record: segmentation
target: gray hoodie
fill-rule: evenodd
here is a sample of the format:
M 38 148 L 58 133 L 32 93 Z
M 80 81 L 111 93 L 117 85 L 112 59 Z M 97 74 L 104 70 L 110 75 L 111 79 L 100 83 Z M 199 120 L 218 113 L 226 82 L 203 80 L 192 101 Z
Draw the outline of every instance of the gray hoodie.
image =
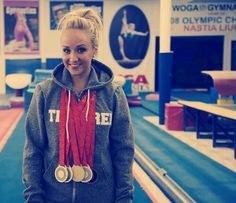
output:
M 23 181 L 26 187 L 24 194 L 27 203 L 31 202 L 78 203 L 92 203 L 131 202 L 133 198 L 133 189 L 132 166 L 134 155 L 134 140 L 132 124 L 126 98 L 122 88 L 112 83 L 113 77 L 112 71 L 103 64 L 93 59 L 92 67 L 87 87 L 79 94 L 73 89 L 71 76 L 61 63 L 54 69 L 52 78 L 38 84 L 34 94 L 27 114 L 26 123 L 26 133 L 23 160 Z M 83 183 L 71 181 L 68 183 L 58 183 L 54 176 L 54 172 L 59 163 L 59 138 L 58 140 L 59 124 L 60 98 L 62 88 L 69 90 L 75 95 L 78 101 L 88 89 L 96 91 L 96 119 L 95 138 L 94 161 L 93 168 L 96 177 L 94 181 L 87 183 Z

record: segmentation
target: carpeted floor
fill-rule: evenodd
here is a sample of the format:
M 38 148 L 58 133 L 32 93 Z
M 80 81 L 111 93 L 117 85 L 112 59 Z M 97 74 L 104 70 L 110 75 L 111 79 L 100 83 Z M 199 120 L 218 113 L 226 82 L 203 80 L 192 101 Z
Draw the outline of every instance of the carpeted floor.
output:
M 7 140 L 11 134 L 17 124 L 17 123 L 22 115 L 24 110 L 21 108 L 12 108 L 8 109 L 0 109 L 0 145 L 0 152 L 4 146 L 4 145 L 7 141 Z
M 1 202 L 4 203 L 20 203 L 24 202 L 22 194 L 23 188 L 22 179 L 21 181 L 22 165 L 22 155 L 24 140 L 24 130 L 23 126 L 24 126 L 25 113 L 22 118 L 21 118 L 19 122 L 5 146 L 0 154 L 0 186 Z

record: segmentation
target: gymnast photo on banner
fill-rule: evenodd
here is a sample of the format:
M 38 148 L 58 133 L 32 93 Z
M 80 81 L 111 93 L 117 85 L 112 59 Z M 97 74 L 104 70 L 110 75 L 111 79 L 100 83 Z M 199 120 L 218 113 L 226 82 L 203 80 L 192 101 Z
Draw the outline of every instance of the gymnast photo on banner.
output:
M 22 2 L 22 7 L 20 6 L 8 5 L 4 5 L 5 23 L 5 53 L 8 54 L 38 54 L 39 52 L 39 36 L 38 7 L 35 6 L 35 2 L 32 3 L 32 7 L 27 6 L 29 7 L 24 6 L 24 2 Z
M 133 68 L 137 66 L 141 63 L 145 56 L 148 48 L 149 42 L 149 27 L 145 16 L 142 11 L 138 8 L 134 6 L 129 5 L 120 9 L 114 17 L 112 23 L 110 30 L 110 45 L 112 53 L 115 59 L 122 67 L 127 68 Z

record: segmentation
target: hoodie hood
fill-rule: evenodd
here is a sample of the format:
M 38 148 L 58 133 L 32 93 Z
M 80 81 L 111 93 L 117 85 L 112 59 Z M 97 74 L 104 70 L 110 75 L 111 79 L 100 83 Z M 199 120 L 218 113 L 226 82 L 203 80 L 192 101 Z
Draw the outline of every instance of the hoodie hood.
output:
M 94 59 L 93 58 L 91 65 L 91 70 L 88 83 L 87 86 L 83 91 L 87 89 L 98 89 L 103 87 L 112 82 L 114 76 L 112 70 L 104 64 Z M 57 84 L 65 89 L 69 90 L 73 90 L 73 83 L 72 78 L 69 72 L 65 67 L 63 63 L 57 65 L 53 71 L 52 74 L 53 79 Z

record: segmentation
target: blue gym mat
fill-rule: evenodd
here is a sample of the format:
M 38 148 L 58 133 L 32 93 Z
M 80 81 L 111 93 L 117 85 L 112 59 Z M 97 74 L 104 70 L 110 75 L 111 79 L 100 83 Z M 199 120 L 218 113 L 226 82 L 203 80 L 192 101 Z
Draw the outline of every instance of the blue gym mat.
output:
M 147 121 L 143 120 L 143 116 L 155 116 L 155 115 L 141 107 L 131 108 L 131 114 L 134 126 L 136 137 L 136 143 L 149 157 L 155 163 L 160 167 L 165 169 L 170 177 L 178 183 L 193 199 L 199 203 L 232 203 L 236 202 L 236 173 L 235 173 L 212 160 L 170 135 L 166 133 Z
M 181 90 L 173 89 L 171 92 L 171 101 L 182 100 L 197 101 L 201 101 L 207 103 L 212 103 L 210 93 L 206 91 L 197 91 L 191 90 L 193 91 L 183 90 L 185 89 Z M 159 115 L 159 101 L 145 100 L 145 96 L 148 94 L 150 94 L 150 92 L 142 92 L 144 93 L 140 93 L 140 95 L 142 99 L 142 107 L 154 114 Z

